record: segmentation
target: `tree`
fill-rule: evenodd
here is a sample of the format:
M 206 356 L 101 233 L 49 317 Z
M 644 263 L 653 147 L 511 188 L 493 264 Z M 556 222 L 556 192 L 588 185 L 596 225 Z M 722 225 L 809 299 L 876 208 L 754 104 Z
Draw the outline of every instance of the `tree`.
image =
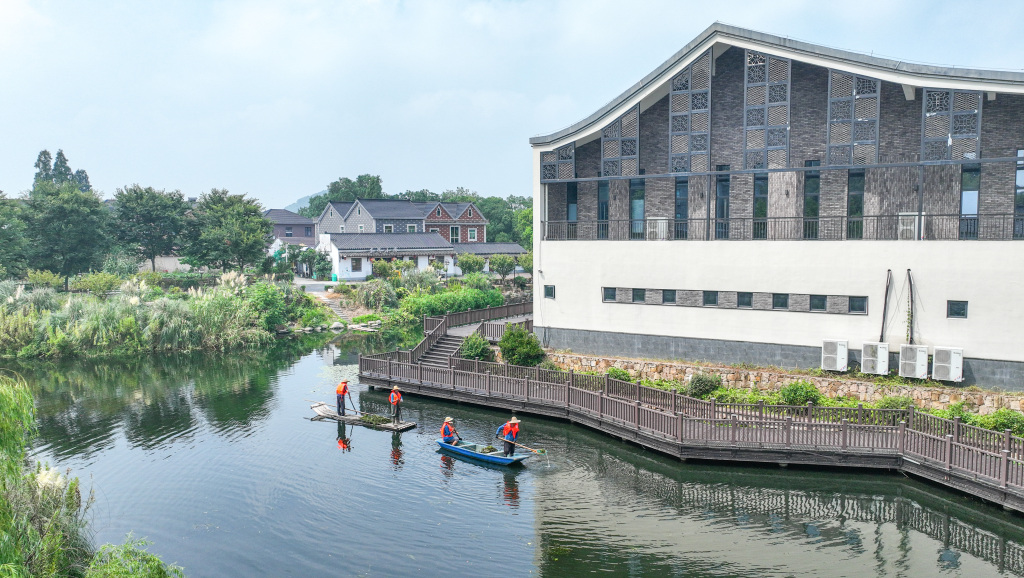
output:
M 511 365 L 528 366 L 535 366 L 542 361 L 545 355 L 536 336 L 528 332 L 521 326 L 515 326 L 505 332 L 498 344 L 501 352 L 503 361 Z
M 515 261 L 511 256 L 503 254 L 491 255 L 489 262 L 490 271 L 496 273 L 500 276 L 502 282 L 504 282 L 507 276 L 515 270 L 516 265 Z
M 340 178 L 328 185 L 326 194 L 311 197 L 307 206 L 299 210 L 299 214 L 314 219 L 320 215 L 329 202 L 349 202 L 359 198 L 374 199 L 385 198 L 382 188 L 381 176 L 365 174 L 358 176 L 355 181 L 345 177 Z
M 25 224 L 20 204 L 14 200 L 6 198 L 0 190 L 0 267 L 5 271 L 1 277 L 8 276 L 19 277 L 24 272 L 26 264 L 26 254 L 27 246 L 25 234 Z
M 263 216 L 263 208 L 256 200 L 247 198 L 243 195 L 231 195 L 226 189 L 213 189 L 208 193 L 203 194 L 194 208 L 187 212 L 180 253 L 186 263 L 195 266 L 218 266 L 224 269 L 234 268 L 243 269 L 247 265 L 261 262 L 266 253 L 266 248 L 271 240 L 272 223 Z
M 87 172 L 83 169 L 79 169 L 74 172 L 73 176 L 73 180 L 78 186 L 81 191 L 87 192 L 92 190 Z
M 123 189 L 118 189 L 115 195 L 118 228 L 117 233 L 118 240 L 133 245 L 141 255 L 150 260 L 152 268 L 155 272 L 155 257 L 170 254 L 176 246 L 185 224 L 185 215 L 188 208 L 180 191 L 168 192 L 134 184 Z
M 525 248 L 532 248 L 533 244 L 533 212 L 532 206 L 515 212 L 515 241 Z
M 486 263 L 484 258 L 471 253 L 466 253 L 459 256 L 456 264 L 461 270 L 463 275 L 468 275 L 473 273 L 477 273 L 482 271 Z
M 73 173 L 69 165 L 66 157 L 61 149 L 59 149 L 53 164 L 52 171 L 52 178 L 54 183 L 59 184 L 73 181 Z
M 457 203 L 476 202 L 481 199 L 480 195 L 475 191 L 472 191 L 463 187 L 458 187 L 454 190 L 446 190 L 441 195 L 441 201 L 448 203 Z
M 519 256 L 518 261 L 519 266 L 522 267 L 525 272 L 532 274 L 533 272 L 533 254 L 532 249 L 526 253 Z
M 36 162 L 34 166 L 37 170 L 34 177 L 34 182 L 39 181 L 46 181 L 48 182 L 53 180 L 52 173 L 52 158 L 51 153 L 47 150 L 42 150 L 39 154 Z
M 100 198 L 95 192 L 83 192 L 72 182 L 57 183 L 41 180 L 35 183 L 26 200 L 28 211 L 30 253 L 34 266 L 50 270 L 64 277 L 66 289 L 68 277 L 100 266 L 109 246 L 110 212 L 104 207 Z
M 488 220 L 486 242 L 507 242 L 511 239 L 511 235 L 514 231 L 514 214 L 509 204 L 505 199 L 498 197 L 487 197 L 475 202 L 482 215 Z M 499 240 L 500 235 L 503 240 Z
M 420 189 L 422 190 L 414 191 L 408 190 L 395 196 L 397 198 L 407 199 L 414 202 L 436 202 L 441 200 L 441 196 L 426 189 Z

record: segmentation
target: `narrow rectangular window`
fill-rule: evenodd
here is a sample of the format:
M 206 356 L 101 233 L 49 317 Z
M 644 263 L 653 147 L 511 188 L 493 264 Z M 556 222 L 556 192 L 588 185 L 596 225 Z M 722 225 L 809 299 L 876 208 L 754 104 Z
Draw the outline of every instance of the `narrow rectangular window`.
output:
M 567 221 L 573 222 L 577 221 L 578 213 L 578 190 L 577 183 L 573 182 L 567 184 L 567 192 L 566 196 L 567 210 Z
M 432 232 L 439 233 L 439 229 L 435 227 L 433 227 L 429 229 L 429 232 Z
M 416 231 L 416 225 L 410 224 L 411 225 L 407 225 L 407 232 L 410 233 L 415 233 Z
M 1024 239 L 1024 149 L 1017 151 L 1016 175 L 1014 203 L 1014 222 L 1013 239 Z
M 638 289 L 634 288 L 632 291 L 632 302 L 637 303 L 641 303 L 645 302 L 646 294 L 645 289 Z
M 677 177 L 675 183 L 675 214 L 674 239 L 686 239 L 688 236 L 688 177 Z
M 616 287 L 603 287 L 603 301 L 610 302 L 616 301 Z
M 477 241 L 477 229 L 473 228 L 469 228 L 471 229 L 468 229 L 468 241 L 473 242 Z
M 968 305 L 968 301 L 957 301 L 949 300 L 947 303 L 947 318 L 967 318 Z
M 383 229 L 384 233 L 393 233 L 394 228 L 393 224 L 384 224 Z
M 662 290 L 662 304 L 676 304 L 676 290 Z
M 730 174 L 720 174 L 716 176 L 715 233 L 715 239 L 729 239 L 729 220 L 730 210 L 729 206 L 730 190 Z M 716 171 L 729 171 L 730 165 L 716 165 Z
M 823 295 L 810 295 L 810 311 L 826 311 L 827 307 L 827 296 Z
M 772 301 L 773 309 L 789 309 L 789 294 L 772 294 Z
M 737 292 L 737 307 L 742 308 L 752 308 L 752 300 L 753 292 Z
M 362 258 L 353 257 L 351 260 L 351 270 L 354 272 L 361 272 L 362 268 Z
M 304 236 L 308 237 L 312 237 L 313 235 L 312 231 L 312 227 L 304 227 Z
M 340 225 L 339 227 L 339 231 L 340 233 L 344 233 L 345 231 L 345 227 L 344 225 Z
M 849 303 L 848 312 L 855 314 L 867 314 L 867 297 L 857 296 L 851 296 L 849 299 Z
M 753 224 L 752 235 L 753 239 L 768 239 L 768 223 L 767 219 L 768 207 L 768 174 L 759 174 L 754 176 L 753 207 Z
M 442 215 L 442 210 L 440 206 L 438 206 L 435 213 L 436 217 L 441 217 Z
M 980 182 L 980 165 L 962 165 L 961 194 L 959 239 L 969 240 L 978 238 L 978 213 Z
M 703 291 L 703 306 L 718 306 L 718 291 Z
M 804 172 L 804 192 L 803 196 L 804 206 L 803 212 L 804 218 L 803 239 L 818 239 L 818 231 L 820 208 L 820 171 L 814 170 Z M 815 167 L 820 166 L 820 160 L 809 160 L 804 163 L 804 167 Z
M 630 179 L 629 184 L 630 238 L 631 239 L 644 239 L 645 223 L 645 191 L 643 179 Z
M 363 233 L 364 231 L 364 225 L 360 224 L 359 226 L 358 224 L 358 231 L 359 233 Z
M 459 238 L 459 227 L 455 226 L 450 226 L 450 230 L 449 243 L 458 243 L 460 239 Z
M 292 227 L 288 226 L 290 227 L 285 227 L 285 237 L 291 237 L 293 236 L 293 232 Z
M 848 184 L 847 188 L 848 192 L 847 215 L 847 239 L 863 239 L 864 196 L 865 186 L 865 172 L 862 170 L 850 170 L 848 174 Z
M 555 299 L 555 285 L 544 285 L 544 297 L 550 299 Z
M 598 181 L 598 208 L 597 206 L 598 226 L 597 235 L 598 239 L 608 239 L 609 200 L 609 181 Z

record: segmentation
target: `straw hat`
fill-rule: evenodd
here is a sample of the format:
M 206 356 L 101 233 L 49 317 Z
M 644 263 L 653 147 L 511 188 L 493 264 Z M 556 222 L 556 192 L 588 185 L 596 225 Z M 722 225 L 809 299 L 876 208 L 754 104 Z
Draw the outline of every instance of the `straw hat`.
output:
M 520 423 L 520 419 L 519 421 L 516 417 L 512 417 L 509 421 L 509 423 Z
M 451 417 L 445 417 L 444 420 L 444 422 L 452 422 L 453 420 L 453 418 Z
M 399 389 L 399 388 L 396 384 L 393 388 L 393 390 L 398 391 Z

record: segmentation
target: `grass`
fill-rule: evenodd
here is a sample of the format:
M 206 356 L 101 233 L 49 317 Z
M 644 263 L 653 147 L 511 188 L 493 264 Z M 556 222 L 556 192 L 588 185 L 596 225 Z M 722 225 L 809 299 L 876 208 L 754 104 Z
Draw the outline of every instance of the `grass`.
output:
M 362 414 L 359 419 L 368 425 L 375 426 L 391 422 L 391 418 L 389 417 L 371 414 Z

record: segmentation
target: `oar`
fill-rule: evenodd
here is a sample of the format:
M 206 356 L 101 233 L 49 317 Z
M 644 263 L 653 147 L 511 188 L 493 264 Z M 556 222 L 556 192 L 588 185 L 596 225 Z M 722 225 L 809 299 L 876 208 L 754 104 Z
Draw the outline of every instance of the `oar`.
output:
M 305 399 L 303 400 L 308 401 L 313 403 L 317 403 L 330 406 L 326 403 L 321 401 Z M 353 408 L 352 411 L 353 411 L 360 414 L 366 413 L 367 412 L 362 412 Z
M 506 440 L 501 437 L 496 435 L 495 438 L 504 441 L 508 441 L 508 442 L 540 455 L 543 455 L 547 453 L 544 449 L 539 450 L 535 450 L 517 442 L 513 441 Z

